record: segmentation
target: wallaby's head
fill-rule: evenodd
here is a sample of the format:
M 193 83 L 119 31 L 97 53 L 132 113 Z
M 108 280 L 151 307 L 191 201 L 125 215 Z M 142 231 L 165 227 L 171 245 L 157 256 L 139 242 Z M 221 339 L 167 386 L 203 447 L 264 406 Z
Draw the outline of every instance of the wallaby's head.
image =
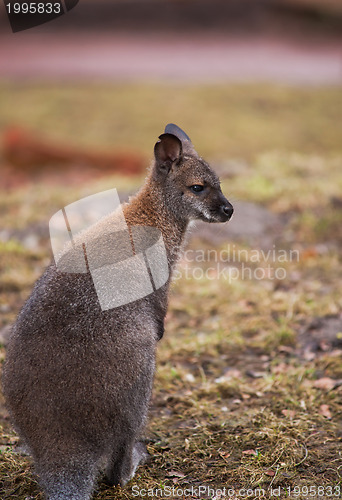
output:
M 190 139 L 180 128 L 173 124 L 168 124 L 165 129 L 165 133 L 161 135 L 154 148 L 155 162 L 152 173 L 155 180 L 162 189 L 164 199 L 170 211 L 174 213 L 176 217 L 181 218 L 187 221 L 199 219 L 208 222 L 227 222 L 233 214 L 233 207 L 225 197 L 221 190 L 219 178 L 207 163 L 198 155 L 193 146 Z

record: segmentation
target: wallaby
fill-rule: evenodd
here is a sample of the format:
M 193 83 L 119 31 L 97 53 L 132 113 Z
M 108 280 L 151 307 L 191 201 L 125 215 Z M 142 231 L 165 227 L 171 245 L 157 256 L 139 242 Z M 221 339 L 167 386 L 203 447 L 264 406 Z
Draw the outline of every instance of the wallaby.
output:
M 146 419 L 154 375 L 156 344 L 163 335 L 170 280 L 190 221 L 198 219 L 209 222 L 227 222 L 233 214 L 233 207 L 223 195 L 218 177 L 207 163 L 196 153 L 188 136 L 177 125 L 169 124 L 154 147 L 154 161 L 144 184 L 140 190 L 122 209 L 128 227 L 139 226 L 157 228 L 161 233 L 165 247 L 170 274 L 165 284 L 145 297 L 108 310 L 101 309 L 90 273 L 61 272 L 53 262 L 36 284 L 31 295 L 21 311 L 13 329 L 3 373 L 3 389 L 14 426 L 33 457 L 42 487 L 48 500 L 88 500 L 92 495 L 97 474 L 103 468 L 110 485 L 125 485 L 133 476 L 137 467 L 147 456 L 145 448 L 138 440 Z M 87 242 L 100 237 L 111 225 L 115 213 L 103 218 L 81 236 Z

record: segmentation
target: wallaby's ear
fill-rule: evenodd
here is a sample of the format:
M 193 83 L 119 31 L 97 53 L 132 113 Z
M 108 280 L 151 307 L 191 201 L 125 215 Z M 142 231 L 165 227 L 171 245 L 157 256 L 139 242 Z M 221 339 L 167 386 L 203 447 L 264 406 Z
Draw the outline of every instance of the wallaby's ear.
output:
M 182 144 L 179 138 L 172 134 L 168 133 L 165 133 L 159 136 L 160 140 L 155 144 L 154 151 L 155 156 L 156 160 L 159 165 L 164 164 L 169 164 L 169 168 L 172 163 L 178 160 L 182 155 Z
M 181 142 L 184 153 L 187 153 L 191 155 L 198 156 L 198 155 L 194 148 L 190 138 L 181 128 L 176 125 L 172 123 L 169 123 L 165 128 L 165 133 L 175 135 Z
M 172 123 L 169 123 L 165 128 L 165 133 L 172 134 L 179 138 L 182 142 L 190 142 L 191 144 L 191 140 L 190 138 L 181 128 L 176 125 Z

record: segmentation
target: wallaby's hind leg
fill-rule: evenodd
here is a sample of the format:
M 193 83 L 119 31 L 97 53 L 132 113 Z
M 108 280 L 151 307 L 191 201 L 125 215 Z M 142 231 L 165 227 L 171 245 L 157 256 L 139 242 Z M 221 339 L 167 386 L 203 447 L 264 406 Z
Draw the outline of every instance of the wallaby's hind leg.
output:
M 71 460 L 63 469 L 60 465 L 55 468 L 45 464 L 38 464 L 37 471 L 40 477 L 42 486 L 45 492 L 47 500 L 90 500 L 93 492 L 95 479 L 97 474 L 97 469 L 95 465 L 77 464 Z
M 148 457 L 148 453 L 144 444 L 140 442 L 136 442 L 132 441 L 132 442 L 124 444 L 114 452 L 107 466 L 106 473 L 106 478 L 109 485 L 119 485 L 123 486 L 131 479 L 132 479 L 139 464 L 145 462 Z

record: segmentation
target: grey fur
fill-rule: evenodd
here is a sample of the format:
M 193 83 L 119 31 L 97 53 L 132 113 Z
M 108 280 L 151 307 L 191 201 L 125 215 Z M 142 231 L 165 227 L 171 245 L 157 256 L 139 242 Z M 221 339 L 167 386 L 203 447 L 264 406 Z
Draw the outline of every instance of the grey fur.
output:
M 132 478 L 137 467 L 146 457 L 144 446 L 137 441 L 145 423 L 154 375 L 156 344 L 163 334 L 170 279 L 158 290 L 140 300 L 106 311 L 101 310 L 90 274 L 71 274 L 58 271 L 52 263 L 35 285 L 31 295 L 22 309 L 14 326 L 3 374 L 3 389 L 15 428 L 32 453 L 41 484 L 49 500 L 90 500 L 99 469 L 105 469 L 109 483 L 124 485 Z M 189 221 L 198 218 L 212 222 L 226 222 L 230 217 L 233 209 L 221 192 L 218 178 L 206 162 L 196 154 L 188 155 L 188 138 L 166 132 L 157 144 L 155 161 L 143 187 L 123 208 L 127 224 L 157 227 L 162 232 L 171 273 L 176 263 Z M 90 243 L 106 231 L 114 215 L 110 215 L 91 227 L 83 236 Z M 189 187 L 195 184 L 205 184 L 206 188 L 203 193 L 194 194 Z

